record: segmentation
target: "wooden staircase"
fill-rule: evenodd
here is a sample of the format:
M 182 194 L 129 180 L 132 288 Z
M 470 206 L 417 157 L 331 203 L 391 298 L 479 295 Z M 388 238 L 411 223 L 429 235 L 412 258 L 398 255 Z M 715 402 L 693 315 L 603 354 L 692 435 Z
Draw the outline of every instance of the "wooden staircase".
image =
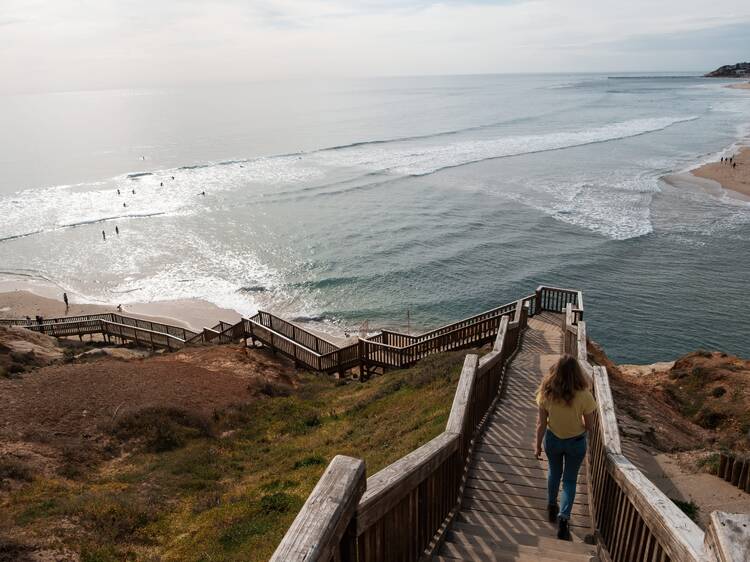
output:
M 506 370 L 505 381 L 500 398 L 486 423 L 483 433 L 478 437 L 467 475 L 460 510 L 450 526 L 441 547 L 433 560 L 452 561 L 560 560 L 565 561 L 597 560 L 595 547 L 583 542 L 585 536 L 593 534 L 588 505 L 588 495 L 585 471 L 581 471 L 571 521 L 572 542 L 556 540 L 556 525 L 547 521 L 546 459 L 538 460 L 534 457 L 535 428 L 537 411 L 534 405 L 535 393 L 543 376 L 562 353 L 563 345 L 560 314 L 545 312 L 530 319 L 518 353 Z

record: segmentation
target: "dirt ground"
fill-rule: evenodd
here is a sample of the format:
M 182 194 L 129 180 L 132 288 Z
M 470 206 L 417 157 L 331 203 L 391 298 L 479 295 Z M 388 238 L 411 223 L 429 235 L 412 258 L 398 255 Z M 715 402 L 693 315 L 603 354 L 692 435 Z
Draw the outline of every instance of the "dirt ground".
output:
M 265 382 L 279 382 L 292 386 L 293 382 L 289 375 L 293 370 L 288 363 L 262 351 L 246 350 L 238 346 L 198 347 L 171 354 L 157 354 L 144 359 L 124 361 L 104 356 L 89 360 L 49 365 L 24 373 L 19 378 L 0 378 L 0 455 L 16 457 L 48 476 L 71 456 L 82 464 L 93 463 L 107 455 L 111 440 L 104 428 L 122 415 L 151 406 L 172 407 L 207 416 L 230 405 L 254 400 L 259 386 Z
M 746 449 L 749 441 L 743 433 L 746 414 L 750 408 L 750 361 L 716 352 L 696 352 L 674 361 L 643 365 L 614 365 L 599 346 L 591 344 L 588 351 L 596 362 L 607 367 L 621 433 L 623 452 L 650 480 L 670 498 L 698 505 L 697 523 L 705 529 L 711 512 L 716 510 L 734 513 L 750 513 L 750 495 L 706 471 L 705 460 L 721 448 Z M 706 427 L 706 412 L 718 411 L 724 416 L 716 427 Z M 715 392 L 717 387 L 728 389 L 723 394 Z

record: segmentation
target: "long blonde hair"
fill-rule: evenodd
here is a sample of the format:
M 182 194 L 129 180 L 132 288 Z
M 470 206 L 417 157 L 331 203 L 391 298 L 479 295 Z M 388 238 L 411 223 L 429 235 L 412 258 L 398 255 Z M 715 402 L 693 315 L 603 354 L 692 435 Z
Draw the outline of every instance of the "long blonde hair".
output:
M 566 354 L 561 357 L 544 378 L 539 388 L 538 393 L 543 402 L 560 401 L 570 405 L 577 391 L 584 390 L 589 387 L 589 382 L 587 377 L 576 358 Z

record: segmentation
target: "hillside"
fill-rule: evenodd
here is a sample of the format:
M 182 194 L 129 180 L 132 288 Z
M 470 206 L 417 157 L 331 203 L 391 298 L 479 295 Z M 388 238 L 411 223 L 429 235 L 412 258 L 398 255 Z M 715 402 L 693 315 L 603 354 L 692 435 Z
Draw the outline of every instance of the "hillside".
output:
M 737 63 L 733 65 L 724 65 L 704 75 L 706 77 L 743 77 L 750 76 L 750 62 L 744 62 L 742 63 Z
M 81 560 L 85 562 L 125 560 L 267 560 L 328 462 L 336 453 L 363 457 L 371 474 L 438 434 L 444 428 L 465 353 L 450 353 L 424 360 L 416 368 L 353 384 L 295 371 L 291 365 L 261 351 L 244 351 L 238 346 L 213 346 L 125 361 L 95 352 L 93 358 L 72 359 L 89 347 L 63 348 L 53 364 L 37 366 L 35 356 L 13 354 L 13 364 L 26 366 L 0 378 L 0 399 L 9 406 L 0 411 L 0 560 Z M 0 353 L 8 361 L 11 353 L 5 347 Z

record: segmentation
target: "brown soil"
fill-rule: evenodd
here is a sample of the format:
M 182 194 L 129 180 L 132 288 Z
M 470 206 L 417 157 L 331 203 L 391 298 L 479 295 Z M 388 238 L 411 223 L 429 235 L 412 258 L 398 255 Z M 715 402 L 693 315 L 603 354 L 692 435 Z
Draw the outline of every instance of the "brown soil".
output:
M 294 372 L 289 364 L 262 351 L 245 350 L 239 345 L 197 347 L 171 354 L 159 354 L 140 360 L 124 361 L 109 357 L 99 357 L 89 361 L 50 365 L 22 373 L 19 378 L 0 378 L 0 454 L 18 459 L 31 466 L 33 470 L 49 475 L 67 463 L 92 467 L 99 461 L 116 453 L 106 428 L 123 415 L 149 407 L 175 408 L 206 417 L 228 406 L 253 400 L 264 383 L 292 386 L 294 381 L 285 373 Z
M 698 507 L 697 523 L 706 528 L 711 511 L 717 510 L 739 513 L 750 513 L 750 495 L 709 473 L 719 449 L 747 450 L 750 446 L 747 429 L 750 424 L 750 362 L 724 353 L 700 351 L 689 354 L 675 361 L 645 365 L 615 365 L 597 344 L 590 342 L 589 353 L 594 362 L 607 368 L 613 394 L 624 454 L 660 489 L 670 498 L 692 503 Z
M 621 430 L 624 435 L 632 435 L 644 443 L 661 451 L 672 451 L 689 450 L 703 446 L 714 438 L 711 433 L 683 416 L 668 400 L 663 390 L 658 383 L 657 366 L 643 366 L 639 370 L 629 366 L 619 366 L 613 363 L 596 343 L 590 342 L 589 353 L 594 362 L 607 368 L 611 387 Z M 656 364 L 669 369 L 671 363 Z

